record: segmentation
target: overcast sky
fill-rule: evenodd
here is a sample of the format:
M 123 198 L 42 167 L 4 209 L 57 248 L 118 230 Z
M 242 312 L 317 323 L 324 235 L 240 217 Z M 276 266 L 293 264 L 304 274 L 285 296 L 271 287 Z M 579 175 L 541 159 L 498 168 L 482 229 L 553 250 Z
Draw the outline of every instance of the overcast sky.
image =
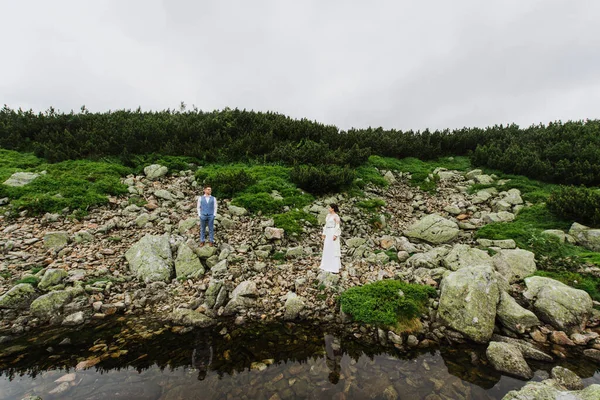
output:
M 600 118 L 600 0 L 414 0 L 410 1 L 290 0 L 163 0 L 72 0 L 0 0 L 1 20 L 0 102 L 12 107 L 42 111 L 52 106 L 62 111 L 79 110 L 83 104 L 92 112 L 121 109 L 159 110 L 178 107 L 181 101 L 207 111 L 226 107 L 262 111 L 275 111 L 297 118 L 307 118 L 344 128 L 369 126 L 400 129 L 455 128 L 515 122 L 521 125 L 559 120 Z

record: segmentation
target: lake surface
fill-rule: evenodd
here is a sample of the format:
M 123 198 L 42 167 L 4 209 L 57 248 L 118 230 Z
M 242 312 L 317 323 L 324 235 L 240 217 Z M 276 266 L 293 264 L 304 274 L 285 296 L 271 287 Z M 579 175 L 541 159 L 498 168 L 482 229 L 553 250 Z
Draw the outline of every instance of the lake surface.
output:
M 37 335 L 0 344 L 0 400 L 19 399 L 34 394 L 45 400 L 58 399 L 170 399 L 429 399 L 501 399 L 508 391 L 522 387 L 527 382 L 497 373 L 485 360 L 485 347 L 457 348 L 446 347 L 417 351 L 407 354 L 392 349 L 363 344 L 353 336 L 344 336 L 330 329 L 307 325 L 283 324 L 250 327 L 222 326 L 212 330 L 195 330 L 185 333 L 174 333 L 170 327 L 156 325 L 148 320 L 121 320 L 78 331 L 49 330 Z M 586 385 L 600 382 L 600 364 L 578 359 L 561 361 L 553 364 L 531 362 L 536 382 L 547 378 L 552 367 L 558 365 L 571 369 L 583 378 Z

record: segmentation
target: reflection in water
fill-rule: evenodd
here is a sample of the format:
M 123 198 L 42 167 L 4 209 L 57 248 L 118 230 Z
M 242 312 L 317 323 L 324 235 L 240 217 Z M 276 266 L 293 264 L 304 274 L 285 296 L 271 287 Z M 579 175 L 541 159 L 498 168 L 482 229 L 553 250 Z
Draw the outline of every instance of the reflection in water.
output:
M 45 400 L 64 399 L 134 399 L 163 400 L 190 399 L 391 399 L 500 399 L 510 390 L 523 386 L 525 382 L 501 375 L 490 367 L 485 360 L 485 348 L 473 347 L 465 349 L 449 348 L 426 350 L 408 354 L 359 343 L 351 336 L 345 336 L 332 329 L 321 330 L 317 327 L 291 324 L 253 327 L 219 327 L 216 331 L 196 330 L 183 334 L 174 334 L 162 326 L 139 326 L 139 322 L 124 321 L 121 325 L 107 325 L 79 332 L 50 331 L 38 336 L 0 345 L 0 400 L 18 400 L 28 395 L 38 395 Z M 587 384 L 600 382 L 597 364 L 579 361 L 569 364 L 566 360 L 563 365 L 579 374 Z M 553 364 L 531 364 L 536 371 L 535 381 L 546 378 Z

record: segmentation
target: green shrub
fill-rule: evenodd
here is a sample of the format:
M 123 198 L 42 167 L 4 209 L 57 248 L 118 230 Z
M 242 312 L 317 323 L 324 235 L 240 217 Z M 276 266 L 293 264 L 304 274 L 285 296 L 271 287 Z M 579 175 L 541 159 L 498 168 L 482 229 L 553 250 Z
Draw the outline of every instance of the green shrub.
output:
M 547 202 L 549 208 L 553 213 L 562 218 L 575 220 L 583 224 L 590 225 L 596 227 L 600 227 L 600 190 L 582 187 L 568 186 L 561 186 L 552 193 Z
M 293 168 L 290 174 L 291 180 L 299 187 L 313 194 L 317 195 L 336 192 L 340 191 L 343 187 L 349 187 L 355 178 L 356 174 L 354 170 L 348 167 L 328 166 L 317 166 L 300 165 Z
M 219 198 L 232 198 L 237 194 L 242 192 L 249 186 L 255 183 L 256 180 L 253 176 L 243 169 L 239 169 L 226 169 L 220 170 L 213 174 L 202 169 L 198 170 L 196 173 L 196 179 L 203 184 L 210 184 L 214 195 Z
M 270 194 L 264 193 L 259 193 L 255 194 L 249 193 L 245 193 L 233 199 L 232 204 L 246 208 L 249 212 L 254 213 L 260 212 L 264 214 L 271 214 L 280 212 L 283 208 L 283 201 L 273 198 Z
M 368 324 L 383 325 L 393 325 L 402 320 L 407 320 L 417 317 L 425 309 L 428 298 L 436 295 L 435 289 L 429 286 L 409 284 L 396 280 L 384 280 L 361 286 L 353 287 L 342 293 L 340 300 L 342 311 L 351 315 L 354 320 Z
M 288 212 L 280 214 L 273 215 L 275 226 L 284 229 L 286 233 L 293 234 L 299 234 L 303 232 L 303 226 L 305 221 L 309 222 L 310 224 L 315 225 L 318 223 L 317 218 L 310 214 L 303 211 L 293 210 Z

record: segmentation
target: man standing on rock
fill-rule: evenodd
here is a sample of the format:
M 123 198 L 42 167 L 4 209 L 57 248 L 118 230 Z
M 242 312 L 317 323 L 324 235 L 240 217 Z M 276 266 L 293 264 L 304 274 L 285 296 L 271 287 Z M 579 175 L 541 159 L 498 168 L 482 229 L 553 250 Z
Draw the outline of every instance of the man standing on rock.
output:
M 206 226 L 208 226 L 209 234 L 208 246 L 214 246 L 214 220 L 217 214 L 217 201 L 215 197 L 211 195 L 212 190 L 210 185 L 206 185 L 204 188 L 204 195 L 198 198 L 197 207 L 198 214 L 200 221 L 200 247 L 204 246 L 205 242 L 205 236 Z

